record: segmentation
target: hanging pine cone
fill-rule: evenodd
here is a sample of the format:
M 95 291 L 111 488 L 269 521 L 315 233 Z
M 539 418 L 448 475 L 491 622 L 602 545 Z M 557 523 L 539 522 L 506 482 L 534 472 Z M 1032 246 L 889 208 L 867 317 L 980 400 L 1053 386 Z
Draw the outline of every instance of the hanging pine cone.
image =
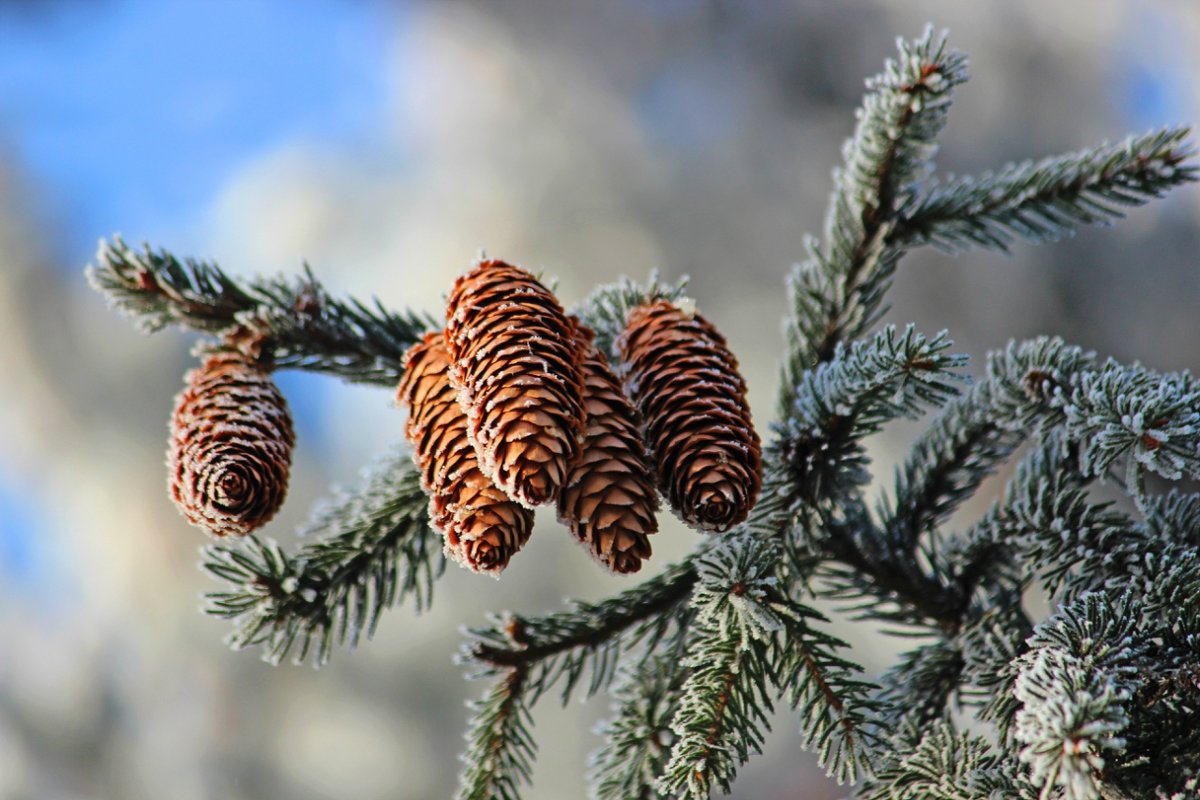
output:
M 746 386 L 723 336 L 697 312 L 662 299 L 632 310 L 617 344 L 622 359 L 625 387 L 643 416 L 645 438 L 655 457 L 658 486 L 683 522 L 710 531 L 724 531 L 745 520 L 759 493 L 762 467 L 760 441 L 753 427 L 745 396 Z
M 448 302 L 445 341 L 452 363 L 450 376 L 468 417 L 468 433 L 478 455 L 481 469 L 511 498 L 530 508 L 555 500 L 579 449 L 585 421 L 582 374 L 571 326 L 556 298 L 528 272 L 500 261 L 485 260 L 456 281 Z
M 587 420 L 583 447 L 558 498 L 558 517 L 603 566 L 617 573 L 635 573 L 652 552 L 648 536 L 657 531 L 657 500 L 653 474 L 639 430 L 640 418 L 622 391 L 621 386 L 604 357 L 593 344 L 594 332 L 579 324 L 576 335 L 577 345 L 582 354 Z
M 430 333 L 405 355 L 405 371 L 397 391 L 397 402 L 405 405 L 409 414 L 406 429 L 407 437 L 414 449 L 414 459 L 421 472 L 423 487 L 430 496 L 430 517 L 432 525 L 444 535 L 446 553 L 469 569 L 498 575 L 529 538 L 533 523 L 533 513 L 511 500 L 480 471 L 474 449 L 467 436 L 467 417 L 458 402 L 457 392 L 449 382 L 449 359 L 441 333 Z
M 189 522 L 217 535 L 245 535 L 269 521 L 281 507 L 287 491 L 294 432 L 286 401 L 265 369 L 257 361 L 239 352 L 220 352 L 208 356 L 200 366 L 185 375 L 186 387 L 177 397 L 172 420 L 168 464 L 171 497 Z

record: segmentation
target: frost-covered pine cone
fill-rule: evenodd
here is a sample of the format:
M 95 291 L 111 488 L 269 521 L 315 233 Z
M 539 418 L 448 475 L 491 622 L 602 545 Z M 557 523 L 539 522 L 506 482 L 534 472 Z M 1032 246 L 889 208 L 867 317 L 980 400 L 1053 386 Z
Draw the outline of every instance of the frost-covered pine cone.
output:
M 219 352 L 206 357 L 201 366 L 186 373 L 186 387 L 177 397 L 172 419 L 168 463 L 169 490 L 172 498 L 188 521 L 218 536 L 247 534 L 271 520 L 286 497 L 294 435 L 291 417 L 285 400 L 269 374 L 256 361 L 239 352 Z
M 695 310 L 662 300 L 633 309 L 618 340 L 625 388 L 642 414 L 646 441 L 654 456 L 659 487 L 683 522 L 705 530 L 722 532 L 745 520 L 761 488 L 762 465 L 760 440 L 752 425 L 744 381 L 723 336 Z
M 479 457 L 480 468 L 511 498 L 531 508 L 555 500 L 579 451 L 585 420 L 582 371 L 571 325 L 554 295 L 524 270 L 496 260 L 484 260 L 456 281 L 447 304 L 445 340 L 452 364 L 450 376 L 468 417 L 468 433 Z
M 533 513 L 512 500 L 479 470 L 475 450 L 467 435 L 467 417 L 458 402 L 458 393 L 449 380 L 450 362 L 441 333 L 430 333 L 406 353 L 404 374 L 397 390 L 397 401 L 408 409 L 406 435 L 414 450 L 414 459 L 421 472 L 422 485 L 430 497 L 429 515 L 432 525 L 444 535 L 446 553 L 470 570 L 498 575 L 529 538 L 533 524 Z
M 624 394 L 606 359 L 593 344 L 594 332 L 579 324 L 576 334 L 584 371 L 587 421 L 583 447 L 558 498 L 558 517 L 603 566 L 617 573 L 635 573 L 652 552 L 648 536 L 658 531 L 656 513 L 658 505 L 653 472 L 640 431 L 640 417 Z

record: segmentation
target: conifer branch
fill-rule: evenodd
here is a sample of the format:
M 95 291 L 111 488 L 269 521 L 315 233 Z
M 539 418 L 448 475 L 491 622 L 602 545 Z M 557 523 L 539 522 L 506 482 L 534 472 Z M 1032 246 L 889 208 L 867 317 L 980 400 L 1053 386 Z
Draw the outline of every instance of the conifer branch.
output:
M 1149 534 L 1169 547 L 1176 546 L 1200 548 L 1200 494 L 1181 492 L 1175 488 L 1168 492 L 1151 499 L 1144 507 L 1144 523 Z
M 532 724 L 525 696 L 525 668 L 511 668 L 495 681 L 481 700 L 471 705 L 472 719 L 467 735 L 468 747 L 462 759 L 466 767 L 461 777 L 456 800 L 519 800 L 519 786 L 530 781 L 536 746 L 530 730 Z
M 862 800 L 988 800 L 1001 797 L 1011 800 L 1036 800 L 1036 791 L 1017 776 L 1017 769 L 1005 763 L 984 738 L 964 732 L 957 732 L 947 722 L 915 730 L 914 741 L 898 741 L 886 765 L 866 787 Z
M 881 676 L 879 698 L 883 712 L 880 719 L 882 730 L 897 731 L 907 726 L 919 729 L 946 717 L 950 700 L 960 692 L 965 662 L 958 642 L 947 638 L 940 639 L 903 653 L 899 662 Z
M 354 299 L 340 300 L 329 295 L 306 266 L 304 276 L 293 280 L 281 277 L 235 280 L 213 262 L 191 259 L 180 260 L 165 250 L 134 250 L 117 237 L 111 242 L 102 242 L 93 265 L 86 270 L 89 281 L 115 307 L 132 318 L 144 332 L 154 332 L 172 324 L 215 335 L 241 325 L 267 340 L 275 366 L 327 373 L 352 381 L 394 387 L 400 378 L 403 353 L 426 332 L 441 326 L 426 314 L 389 312 L 377 299 L 370 306 Z
M 669 723 L 677 713 L 683 678 L 687 673 L 680 663 L 680 653 L 669 651 L 641 663 L 637 669 L 626 674 L 613 691 L 613 717 L 599 730 L 608 742 L 593 758 L 591 774 L 595 800 L 656 800 L 666 797 L 655 788 L 664 771 L 674 736 Z
M 773 703 L 769 689 L 771 668 L 769 646 L 772 636 L 782 629 L 786 606 L 778 590 L 771 555 L 777 548 L 749 535 L 731 535 L 696 560 L 698 580 L 691 602 L 695 611 L 685 665 L 689 670 L 671 726 L 677 738 L 658 788 L 661 792 L 705 799 L 715 787 L 728 792 L 737 767 L 760 749 Z
M 1064 399 L 1068 435 L 1081 445 L 1081 468 L 1086 474 L 1101 476 L 1119 459 L 1126 459 L 1130 477 L 1126 485 L 1142 501 L 1137 475 L 1146 470 L 1171 480 L 1200 477 L 1200 387 L 1188 372 L 1162 375 L 1138 366 L 1128 367 L 1110 361 L 1098 370 L 1082 373 L 1070 397 Z
M 794 486 L 792 490 L 798 500 L 814 504 L 817 500 L 838 501 L 852 496 L 869 478 L 860 440 L 879 431 L 886 422 L 902 417 L 915 418 L 927 407 L 940 405 L 956 391 L 954 370 L 966 363 L 964 357 L 947 353 L 951 344 L 944 332 L 928 339 L 909 325 L 900 334 L 890 325 L 868 340 L 840 346 L 833 361 L 800 374 L 797 384 L 788 390 L 782 421 L 776 426 L 777 446 Z
M 773 672 L 776 687 L 789 695 L 792 707 L 799 710 L 804 746 L 815 751 L 820 765 L 840 784 L 853 783 L 870 772 L 878 743 L 869 723 L 880 708 L 868 695 L 876 686 L 853 677 L 862 670 L 858 665 L 837 656 L 834 651 L 846 647 L 845 643 L 812 627 L 810 621 L 826 621 L 818 613 L 797 604 L 791 604 L 791 614 L 782 617 L 784 624 L 783 631 L 774 639 L 779 651 Z
M 1018 661 L 1015 697 L 1021 705 L 1016 717 L 1016 739 L 1022 744 L 1021 761 L 1030 766 L 1030 779 L 1046 798 L 1060 788 L 1064 800 L 1088 800 L 1100 796 L 1114 758 L 1118 758 L 1126 743 L 1121 734 L 1129 726 L 1131 714 L 1127 704 L 1135 692 L 1132 677 L 1136 670 L 1133 664 L 1138 655 L 1133 637 L 1137 622 L 1125 603 L 1114 607 L 1103 594 L 1092 593 L 1069 605 L 1037 629 L 1026 654 Z
M 883 297 L 900 252 L 885 245 L 899 210 L 929 170 L 936 147 L 935 138 L 944 125 L 954 88 L 967 80 L 965 56 L 947 48 L 944 36 L 935 36 L 931 28 L 915 43 L 898 40 L 899 59 L 887 62 L 884 72 L 869 82 L 854 134 L 843 148 L 845 166 L 834 173 L 834 192 L 825 223 L 823 243 L 808 241 L 809 259 L 794 270 L 790 279 L 793 314 L 788 330 L 790 356 L 785 367 L 784 385 L 792 385 L 799 373 L 833 357 L 837 343 L 860 336 L 877 321 Z
M 706 797 L 713 788 L 728 790 L 737 767 L 760 748 L 773 702 L 770 686 L 791 696 L 792 705 L 799 708 L 805 742 L 814 747 L 822 764 L 841 781 L 853 781 L 868 759 L 863 726 L 867 684 L 849 678 L 859 667 L 833 654 L 845 644 L 812 628 L 811 621 L 824 619 L 814 611 L 788 599 L 774 573 L 772 554 L 779 546 L 747 534 L 729 537 L 697 561 L 699 580 L 691 601 L 696 614 L 685 666 L 691 670 L 684 684 L 672 727 L 678 738 L 658 789 L 664 792 L 684 792 L 693 797 Z
M 474 640 L 465 648 L 464 657 L 467 663 L 481 665 L 487 674 L 503 669 L 520 668 L 529 671 L 526 686 L 533 701 L 563 678 L 567 679 L 561 693 L 565 703 L 583 674 L 589 674 L 588 696 L 600 690 L 611 680 L 620 652 L 644 641 L 651 649 L 657 641 L 670 634 L 670 628 L 684 624 L 684 605 L 696 581 L 696 574 L 689 558 L 636 587 L 598 604 L 576 603 L 571 610 L 534 618 L 506 615 L 493 626 L 469 631 Z
M 768 666 L 765 643 L 758 641 L 735 640 L 719 629 L 701 627 L 693 640 L 694 652 L 684 664 L 690 668 L 671 726 L 676 738 L 669 761 L 658 784 L 659 792 L 701 800 L 709 797 L 713 790 L 730 791 L 736 768 L 760 749 L 773 705 L 767 682 Z
M 791 490 L 795 500 L 815 509 L 828 502 L 845 518 L 868 479 L 866 455 L 859 440 L 879 430 L 885 422 L 900 417 L 916 417 L 925 407 L 942 405 L 955 391 L 953 369 L 963 364 L 963 358 L 946 354 L 950 344 L 943 334 L 928 340 L 909 327 L 899 336 L 890 326 L 870 339 L 840 347 L 834 360 L 806 373 L 792 394 L 789 414 L 778 427 L 785 462 L 795 488 Z M 798 526 L 794 532 L 803 536 L 810 529 L 818 538 L 805 544 L 807 549 L 835 562 L 825 566 L 824 575 L 831 580 L 831 594 L 855 597 L 871 592 L 891 602 L 902 596 L 902 617 L 912 622 L 907 609 L 919 609 L 917 619 L 932 618 L 948 629 L 957 625 L 961 599 L 950 588 L 922 572 L 914 553 L 889 546 L 864 513 L 857 516 L 858 525 L 843 525 L 819 513 L 815 526 Z
M 356 645 L 362 635 L 372 636 L 383 611 L 410 596 L 417 610 L 429 607 L 433 583 L 445 567 L 440 536 L 429 528 L 426 515 L 427 499 L 421 489 L 417 473 L 408 453 L 398 453 L 374 466 L 356 492 L 347 493 L 316 515 L 303 532 L 317 540 L 303 547 L 297 556 L 288 556 L 277 543 L 251 536 L 244 543 L 218 544 L 205 548 L 203 566 L 210 574 L 233 585 L 230 589 L 207 593 L 208 613 L 237 623 L 228 640 L 235 649 L 261 645 L 264 659 L 277 664 L 295 650 L 295 660 L 302 663 L 311 653 L 314 665 L 326 663 L 335 644 Z
M 1012 507 L 1015 515 L 1005 522 L 1013 533 L 1010 540 L 1024 563 L 1037 565 L 1044 589 L 1053 596 L 1062 596 L 1068 599 L 1092 588 L 1099 588 L 1107 578 L 1128 573 L 1129 561 L 1137 561 L 1137 543 L 1147 544 L 1131 519 L 1112 509 L 1109 503 L 1096 503 L 1089 498 L 1085 488 L 1086 482 L 1049 466 L 1039 469 L 1035 482 L 1037 498 L 1024 494 Z
M 916 548 L 922 535 L 932 531 L 978 488 L 979 484 L 1010 456 L 1026 437 L 1026 431 L 1006 429 L 997 421 L 991 381 L 976 382 L 969 392 L 950 401 L 915 442 L 905 463 L 898 471 L 895 480 L 894 499 L 890 504 L 885 501 L 879 513 L 883 530 L 892 548 L 911 552 Z
M 1132 136 L 1115 145 L 1106 144 L 1073 153 L 1008 166 L 997 173 L 953 178 L 915 198 L 887 239 L 890 246 L 907 247 L 928 244 L 954 254 L 975 246 L 1006 252 L 1015 238 L 1035 242 L 1058 239 L 1085 225 L 1105 225 L 1123 216 L 1122 207 L 1138 206 L 1163 195 L 1168 189 L 1197 180 L 1197 166 L 1185 162 L 1194 154 L 1188 142 L 1189 128 L 1167 128 L 1137 136 Z

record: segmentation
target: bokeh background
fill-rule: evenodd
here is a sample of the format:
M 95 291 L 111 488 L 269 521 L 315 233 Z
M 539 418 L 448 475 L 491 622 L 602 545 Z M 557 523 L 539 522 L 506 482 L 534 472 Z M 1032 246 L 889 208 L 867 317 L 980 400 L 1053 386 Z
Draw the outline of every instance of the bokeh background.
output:
M 1066 151 L 1162 125 L 1200 120 L 1200 6 L 1189 0 L 992 0 L 988 2 L 722 2 L 718 0 L 399 2 L 312 0 L 33 0 L 0 3 L 0 798 L 292 798 L 446 798 L 452 793 L 471 686 L 452 664 L 461 626 L 480 622 L 489 609 L 550 610 L 565 596 L 599 598 L 626 584 L 601 574 L 549 519 L 498 583 L 449 568 L 429 613 L 388 612 L 375 639 L 323 668 L 272 666 L 222 645 L 226 624 L 199 614 L 201 593 L 217 586 L 195 567 L 202 538 L 167 502 L 163 464 L 167 417 L 196 337 L 173 331 L 146 338 L 106 308 L 81 275 L 100 238 L 114 234 L 218 261 L 235 274 L 296 271 L 307 260 L 331 290 L 436 311 L 452 279 L 481 249 L 553 276 L 566 304 L 622 274 L 692 275 L 692 292 L 743 361 L 760 430 L 772 416 L 786 268 L 803 256 L 802 235 L 819 230 L 830 177 L 866 77 L 878 71 L 898 35 L 915 36 L 931 21 L 972 57 L 974 79 L 960 90 L 939 158 L 942 172 L 976 172 L 1016 159 Z M 983 354 L 1011 338 L 1056 332 L 1102 353 L 1164 369 L 1200 368 L 1200 191 L 1190 186 L 1108 228 L 1041 249 L 1018 245 L 1013 255 L 913 253 L 900 268 L 890 318 L 932 332 L 948 327 L 978 374 Z M 279 378 L 298 419 L 298 458 L 288 505 L 266 532 L 288 543 L 313 502 L 400 439 L 402 420 L 388 393 L 285 372 Z M 547 700 L 535 715 L 541 751 L 529 799 L 583 797 L 585 764 L 605 699 L 560 708 Z M 794 723 L 781 716 L 762 756 L 743 771 L 735 798 L 840 797 L 800 751 Z M 839 626 L 871 673 L 884 669 L 897 645 L 855 627 Z M 665 520 L 651 571 L 687 550 L 696 536 Z M 913 430 L 901 425 L 873 445 L 882 465 L 893 462 Z

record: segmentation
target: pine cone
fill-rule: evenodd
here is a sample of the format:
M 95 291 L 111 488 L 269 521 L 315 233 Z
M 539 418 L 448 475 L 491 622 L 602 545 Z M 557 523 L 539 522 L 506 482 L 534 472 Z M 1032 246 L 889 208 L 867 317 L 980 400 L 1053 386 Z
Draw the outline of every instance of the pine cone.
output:
M 287 404 L 267 371 L 254 360 L 239 352 L 218 352 L 207 357 L 201 366 L 186 373 L 186 387 L 177 397 L 172 420 L 168 464 L 171 497 L 189 522 L 219 536 L 247 534 L 269 521 L 280 508 L 286 496 L 294 434 Z
M 529 538 L 533 523 L 533 513 L 511 500 L 480 471 L 474 449 L 467 435 L 467 417 L 458 402 L 457 392 L 449 382 L 449 359 L 441 333 L 430 333 L 405 355 L 405 371 L 397 391 L 397 400 L 407 407 L 409 415 L 405 433 L 414 450 L 414 460 L 421 472 L 423 487 L 430 496 L 430 517 L 432 525 L 444 535 L 446 553 L 471 570 L 498 575 Z
M 699 314 L 662 299 L 632 310 L 617 344 L 623 361 L 625 386 L 643 416 L 645 439 L 654 454 L 659 488 L 683 522 L 709 531 L 724 531 L 745 520 L 760 491 L 762 466 L 760 440 L 753 428 L 745 396 L 746 386 L 723 336 Z
M 587 420 L 584 443 L 579 457 L 573 465 L 558 499 L 558 517 L 603 566 L 617 573 L 635 573 L 652 552 L 648 536 L 658 530 L 656 514 L 658 506 L 653 473 L 639 429 L 641 418 L 623 393 L 619 381 L 593 342 L 594 332 L 580 324 L 576 337 L 583 364 Z
M 445 340 L 452 364 L 450 378 L 468 415 L 468 432 L 483 470 L 509 497 L 530 508 L 555 500 L 579 451 L 585 421 L 582 372 L 570 323 L 554 296 L 526 271 L 497 260 L 484 261 L 456 281 L 448 302 Z

